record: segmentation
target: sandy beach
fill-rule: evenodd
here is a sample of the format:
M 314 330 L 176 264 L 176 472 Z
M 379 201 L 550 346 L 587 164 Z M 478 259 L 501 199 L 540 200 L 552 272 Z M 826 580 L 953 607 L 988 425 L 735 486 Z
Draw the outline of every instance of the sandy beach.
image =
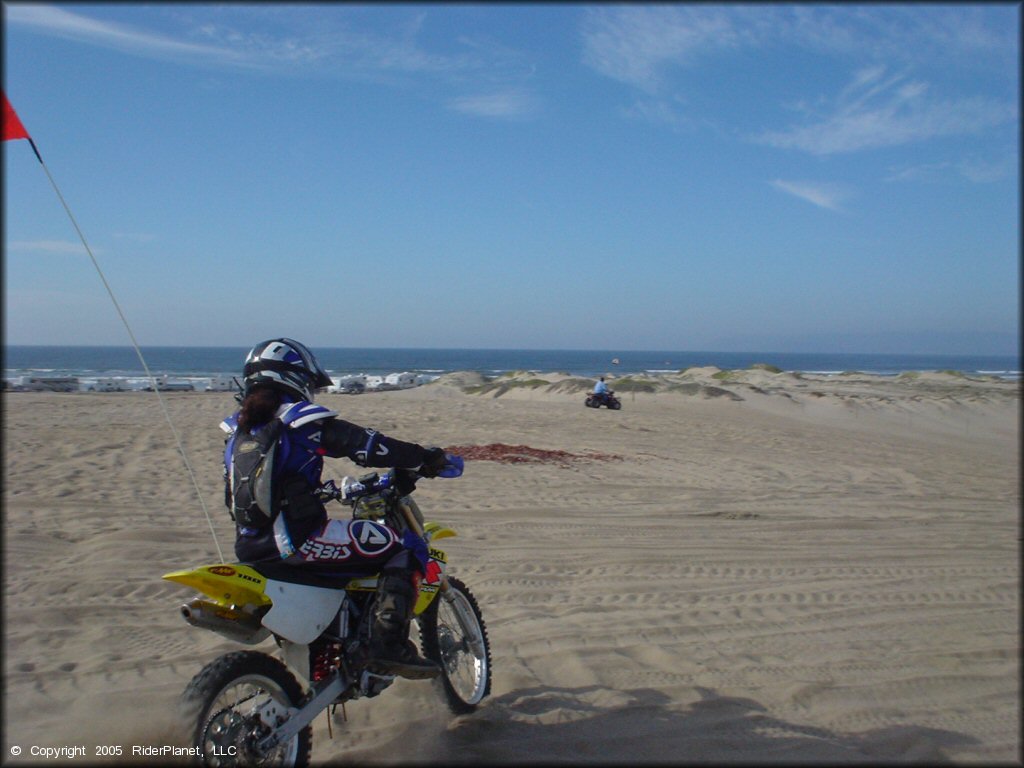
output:
M 1020 763 L 1020 383 L 949 373 L 814 376 L 775 372 L 767 367 L 736 371 L 702 368 L 648 378 L 611 378 L 623 410 L 585 409 L 582 398 L 593 382 L 556 373 L 520 373 L 491 380 L 463 372 L 411 390 L 319 398 L 345 418 L 424 445 L 460 446 L 471 456 L 462 479 L 423 481 L 416 495 L 427 517 L 454 527 L 460 536 L 445 542 L 454 573 L 469 585 L 481 604 L 493 646 L 493 693 L 473 715 L 451 716 L 431 683 L 400 680 L 380 697 L 348 703 L 347 722 L 314 722 L 313 761 L 320 764 L 685 763 Z M 159 577 L 166 572 L 218 560 L 212 531 L 154 393 L 4 393 L 4 764 L 49 762 L 31 749 L 83 746 L 87 762 L 145 762 L 132 748 L 167 745 L 175 698 L 205 663 L 238 645 L 184 623 L 177 609 L 192 593 Z M 233 528 L 222 502 L 220 419 L 234 409 L 231 393 L 164 393 L 226 558 L 232 559 Z M 329 477 L 361 474 L 348 460 L 328 460 Z M 97 758 L 98 748 L 121 745 L 122 757 Z

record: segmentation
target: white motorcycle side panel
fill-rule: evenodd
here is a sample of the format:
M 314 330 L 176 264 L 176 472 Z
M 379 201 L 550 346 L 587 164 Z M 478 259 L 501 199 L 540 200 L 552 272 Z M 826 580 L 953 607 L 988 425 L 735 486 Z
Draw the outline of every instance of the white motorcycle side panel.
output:
M 329 589 L 298 584 L 268 580 L 264 592 L 272 600 L 272 607 L 262 619 L 262 624 L 276 634 L 294 643 L 308 644 L 319 636 L 335 616 L 346 594 L 343 589 Z

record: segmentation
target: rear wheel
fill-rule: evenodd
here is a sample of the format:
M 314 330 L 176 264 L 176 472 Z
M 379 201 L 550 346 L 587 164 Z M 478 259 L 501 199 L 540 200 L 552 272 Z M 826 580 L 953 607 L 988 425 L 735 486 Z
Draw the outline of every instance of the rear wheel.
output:
M 291 671 L 276 658 L 254 651 L 242 651 L 227 654 L 210 663 L 194 677 L 180 699 L 179 715 L 188 733 L 191 747 L 198 747 L 197 763 L 206 766 L 305 766 L 309 763 L 312 729 L 309 725 L 289 741 L 264 754 L 257 749 L 256 743 L 287 718 L 289 709 L 298 707 L 303 697 L 302 689 Z
M 439 679 L 450 710 L 456 714 L 471 713 L 490 692 L 491 678 L 491 658 L 487 633 L 479 606 L 467 587 L 458 578 L 448 577 L 449 591 L 438 595 L 420 618 L 420 625 L 424 654 L 443 669 Z

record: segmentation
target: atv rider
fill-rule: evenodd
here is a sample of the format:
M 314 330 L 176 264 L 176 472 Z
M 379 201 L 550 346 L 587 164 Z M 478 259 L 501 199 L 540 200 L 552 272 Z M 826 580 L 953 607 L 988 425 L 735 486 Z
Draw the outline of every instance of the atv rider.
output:
M 436 664 L 421 657 L 408 636 L 418 585 L 428 559 L 425 541 L 410 530 L 401 540 L 393 529 L 369 520 L 330 520 L 320 495 L 323 456 L 346 457 L 363 467 L 395 467 L 411 469 L 423 477 L 459 476 L 463 460 L 442 450 L 402 441 L 340 419 L 337 413 L 313 402 L 315 391 L 332 383 L 307 346 L 291 339 L 277 338 L 254 345 L 244 364 L 239 410 L 220 424 L 228 434 L 225 451 L 225 500 L 236 523 L 235 555 L 243 562 L 275 562 L 341 576 L 380 574 L 377 598 L 370 622 L 369 657 L 374 666 L 386 672 L 410 678 L 435 677 L 440 671 Z M 271 463 L 269 473 L 244 462 L 261 436 L 264 444 L 258 460 Z M 263 487 L 257 478 L 255 494 L 249 477 L 271 477 Z
M 595 384 L 593 394 L 600 400 L 604 400 L 609 393 L 608 387 L 603 376 Z

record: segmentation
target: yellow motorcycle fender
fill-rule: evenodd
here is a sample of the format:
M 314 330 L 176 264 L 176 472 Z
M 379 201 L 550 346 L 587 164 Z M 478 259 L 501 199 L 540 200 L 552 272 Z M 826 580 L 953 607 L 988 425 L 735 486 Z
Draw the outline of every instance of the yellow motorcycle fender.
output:
M 227 609 L 238 607 L 248 608 L 247 612 L 269 605 L 271 609 L 260 619 L 263 627 L 295 643 L 306 644 L 318 637 L 337 613 L 344 595 L 343 590 L 321 588 L 269 580 L 250 567 L 240 564 L 218 564 L 165 574 L 163 578 L 195 589 L 209 596 L 215 605 Z M 222 618 L 232 618 L 227 613 Z
M 265 593 L 267 579 L 252 568 L 241 564 L 217 564 L 203 566 L 190 570 L 178 571 L 166 574 L 162 578 L 197 590 L 213 599 L 220 606 L 249 606 L 256 608 L 271 604 L 271 600 Z
M 425 538 L 429 541 L 457 535 L 455 531 L 449 528 L 431 522 L 424 525 L 424 530 Z

